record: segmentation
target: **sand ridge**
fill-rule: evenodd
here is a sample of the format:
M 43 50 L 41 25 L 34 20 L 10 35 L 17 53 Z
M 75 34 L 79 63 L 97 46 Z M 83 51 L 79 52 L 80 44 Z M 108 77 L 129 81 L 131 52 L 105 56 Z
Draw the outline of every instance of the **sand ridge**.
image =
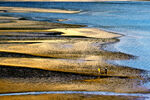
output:
M 19 12 L 23 13 L 28 12 L 38 12 L 51 13 L 68 13 L 69 14 L 78 13 L 81 11 L 71 11 L 67 10 L 55 9 L 51 9 L 37 8 L 30 8 L 16 7 L 2 7 L 1 5 L 0 9 L 1 11 L 12 12 Z
M 58 27 L 57 29 L 53 29 L 47 30 L 45 31 L 54 32 L 62 32 L 63 34 L 61 35 L 68 36 L 82 36 L 86 37 L 101 38 L 115 38 L 120 37 L 123 35 L 116 34 L 109 32 L 104 31 L 96 28 L 61 28 L 59 29 Z

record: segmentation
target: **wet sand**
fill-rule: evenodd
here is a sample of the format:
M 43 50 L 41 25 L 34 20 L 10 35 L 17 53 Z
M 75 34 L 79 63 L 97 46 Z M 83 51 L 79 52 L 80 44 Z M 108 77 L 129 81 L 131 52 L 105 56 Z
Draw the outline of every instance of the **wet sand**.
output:
M 148 81 L 148 77 L 142 77 L 143 73 L 146 76 L 146 71 L 123 66 L 112 65 L 107 63 L 107 60 L 124 60 L 135 59 L 137 58 L 131 55 L 118 52 L 109 52 L 102 49 L 103 45 L 110 43 L 118 42 L 121 35 L 119 34 L 112 33 L 93 28 L 80 28 L 85 26 L 79 25 L 75 25 L 54 23 L 42 22 L 26 20 L 21 20 L 18 18 L 10 17 L 0 17 L 0 21 L 6 21 L 0 24 L 0 93 L 24 92 L 45 91 L 108 91 L 112 92 L 135 93 L 149 93 L 150 91 L 148 88 L 143 86 L 144 83 Z M 24 98 L 26 100 L 26 98 L 33 97 L 33 100 L 41 95 L 36 96 L 32 95 L 30 96 L 12 96 L 11 100 L 20 98 Z M 108 100 L 111 97 L 115 99 L 129 100 L 136 97 L 125 97 L 111 96 L 107 96 Z M 53 98 L 57 100 L 60 96 L 64 96 L 64 98 L 68 98 L 67 94 L 61 94 L 57 96 L 48 95 L 44 95 L 44 97 Z M 92 96 L 92 98 L 103 98 L 106 96 Z M 10 99 L 10 96 L 1 96 L 0 98 Z M 98 68 L 101 68 L 101 73 L 98 72 Z M 104 72 L 107 67 L 107 73 Z M 79 95 L 80 100 L 80 94 L 76 94 Z M 74 96 L 74 94 L 71 95 Z
M 14 20 L 13 17 L 9 17 L 11 18 L 9 19 L 4 20 L 2 16 L 2 20 L 0 17 L 0 21 L 4 21 L 0 23 L 0 30 L 1 34 L 3 32 L 45 32 L 47 28 L 48 29 L 51 29 L 60 27 L 61 28 L 68 28 L 72 27 L 70 28 L 75 28 L 84 27 L 84 25 L 78 25 L 64 24 L 52 23 L 37 21 L 21 20 L 19 19 L 21 18 L 15 18 L 18 20 Z M 6 21 L 8 22 L 3 22 Z

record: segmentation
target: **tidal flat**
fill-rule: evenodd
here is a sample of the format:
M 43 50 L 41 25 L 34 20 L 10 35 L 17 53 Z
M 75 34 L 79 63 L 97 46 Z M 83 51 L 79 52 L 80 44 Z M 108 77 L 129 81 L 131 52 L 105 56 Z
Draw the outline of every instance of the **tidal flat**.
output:
M 87 28 L 86 26 L 82 25 L 55 23 L 28 20 L 25 18 L 2 16 L 0 18 L 0 94 L 19 93 L 27 92 L 62 91 L 103 91 L 121 93 L 149 93 L 150 91 L 147 87 L 146 88 L 143 84 L 149 81 L 149 77 L 147 75 L 147 71 L 139 69 L 132 68 L 127 66 L 123 66 L 115 65 L 108 63 L 107 60 L 123 60 L 136 59 L 136 57 L 132 55 L 119 52 L 115 52 L 105 51 L 103 48 L 104 45 L 112 43 L 119 42 L 119 37 L 122 37 L 122 35 L 93 28 Z M 55 100 L 60 100 L 59 98 L 61 97 L 65 99 L 77 100 L 84 99 L 88 100 L 101 98 L 107 100 L 114 98 L 110 100 L 135 100 L 138 98 L 145 98 L 140 96 L 115 96 L 93 95 L 71 94 L 43 94 L 38 96 L 33 95 L 7 96 L 0 96 L 3 100 L 20 100 L 18 99 L 26 100 L 30 97 L 30 100 L 39 100 L 36 98 L 49 98 Z M 10 10 L 6 7 L 1 7 L 0 9 L 5 10 Z M 100 67 L 101 72 L 97 71 Z M 14 8 L 13 11 L 16 11 L 17 8 Z M 26 12 L 30 9 L 25 9 Z M 105 69 L 108 69 L 106 74 Z

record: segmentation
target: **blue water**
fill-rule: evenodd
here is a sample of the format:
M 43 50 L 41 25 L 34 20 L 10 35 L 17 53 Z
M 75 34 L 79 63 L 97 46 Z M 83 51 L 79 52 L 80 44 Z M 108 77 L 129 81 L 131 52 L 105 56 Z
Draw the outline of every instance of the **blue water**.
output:
M 109 31 L 115 32 L 118 33 L 125 35 L 126 36 L 121 37 L 119 42 L 110 45 L 105 49 L 115 51 L 119 51 L 133 55 L 137 57 L 137 59 L 129 60 L 113 61 L 109 61 L 112 63 L 142 69 L 148 70 L 150 71 L 150 22 L 150 2 L 137 2 L 133 2 L 129 1 L 131 2 L 99 2 L 80 3 L 78 2 L 74 3 L 64 2 L 66 3 L 59 2 L 61 3 L 51 2 L 0 2 L 0 6 L 26 7 L 43 8 L 49 9 L 51 8 L 56 9 L 77 10 L 81 11 L 81 13 L 75 14 L 69 14 L 47 13 L 0 13 L 0 15 L 9 16 L 21 17 L 25 17 L 29 19 L 36 20 L 54 22 L 58 22 L 54 19 L 71 19 L 60 23 L 80 24 L 87 25 L 89 25 L 86 27 L 94 27 Z
M 141 99 L 144 100 L 149 100 L 150 98 L 150 94 L 148 93 L 143 94 L 145 93 L 120 93 L 108 92 L 104 92 L 90 91 L 46 91 L 44 92 L 26 92 L 16 93 L 12 93 L 0 94 L 0 96 L 7 96 L 22 95 L 37 95 L 41 94 L 39 95 L 44 94 L 83 94 L 98 95 L 105 95 L 109 96 L 107 95 L 112 96 L 132 96 L 141 97 L 145 97 Z

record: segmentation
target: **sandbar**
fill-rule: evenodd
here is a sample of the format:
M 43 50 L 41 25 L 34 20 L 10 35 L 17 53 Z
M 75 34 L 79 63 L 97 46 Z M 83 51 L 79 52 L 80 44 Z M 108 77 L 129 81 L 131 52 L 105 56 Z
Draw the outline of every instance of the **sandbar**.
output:
M 81 11 L 71 11 L 67 10 L 55 9 L 50 9 L 36 8 L 30 8 L 16 7 L 2 7 L 1 5 L 0 10 L 5 10 L 7 12 L 19 12 L 23 13 L 28 12 L 38 12 L 51 13 L 66 13 L 70 14 L 74 13 L 78 13 Z
M 104 31 L 99 29 L 93 28 L 61 28 L 59 29 L 60 28 L 54 29 L 47 30 L 45 31 L 54 32 L 60 32 L 65 33 L 61 35 L 68 36 L 82 36 L 86 37 L 101 38 L 115 38 L 120 37 L 123 35 L 116 34 L 109 32 Z

